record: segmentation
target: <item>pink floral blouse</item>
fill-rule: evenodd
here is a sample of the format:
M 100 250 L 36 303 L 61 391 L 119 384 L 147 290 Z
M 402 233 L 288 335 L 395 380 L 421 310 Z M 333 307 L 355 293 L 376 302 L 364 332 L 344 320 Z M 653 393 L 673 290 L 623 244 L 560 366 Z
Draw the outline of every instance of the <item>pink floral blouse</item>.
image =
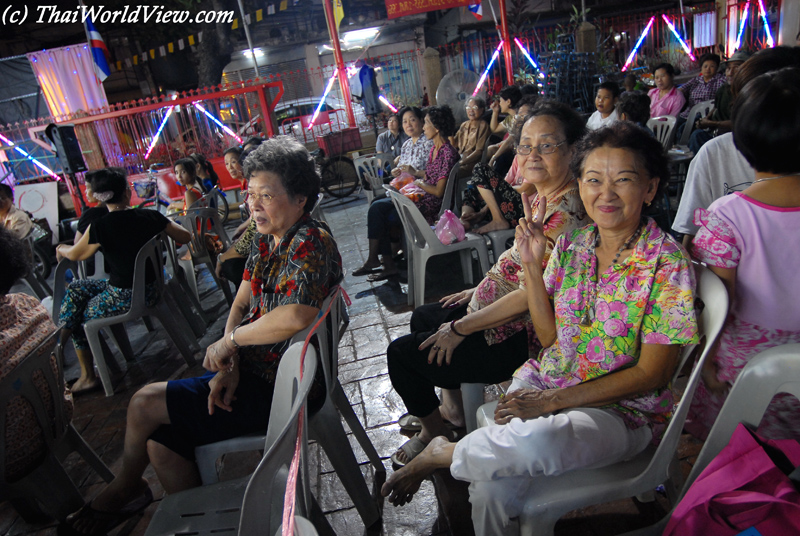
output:
M 548 200 L 545 218 L 545 230 L 548 240 L 544 263 L 546 264 L 556 240 L 560 235 L 574 230 L 590 222 L 579 196 L 577 182 L 571 181 Z M 503 253 L 491 268 L 476 289 L 468 308 L 470 313 L 481 309 L 520 288 L 520 280 L 523 276 L 519 253 L 515 243 L 511 248 Z M 523 329 L 528 330 L 529 350 L 529 358 L 536 358 L 540 348 L 529 314 L 526 314 L 502 326 L 485 330 L 484 335 L 489 345 L 496 344 L 504 341 Z M 539 201 L 537 196 L 533 202 Z
M 576 385 L 637 364 L 642 344 L 686 345 L 698 342 L 698 335 L 693 296 L 695 287 L 694 273 L 688 256 L 681 246 L 650 219 L 630 256 L 598 276 L 593 248 L 597 227 L 592 224 L 560 237 L 553 251 L 544 274 L 545 285 L 554 302 L 557 334 L 555 344 L 542 350 L 537 359 L 531 359 L 516 371 L 515 376 L 540 389 L 560 389 Z M 659 441 L 673 410 L 673 394 L 667 386 L 608 406 L 622 417 L 629 428 L 634 429 L 644 425 L 652 425 L 654 441 Z M 593 294 L 595 315 L 590 326 L 582 326 L 580 321 Z

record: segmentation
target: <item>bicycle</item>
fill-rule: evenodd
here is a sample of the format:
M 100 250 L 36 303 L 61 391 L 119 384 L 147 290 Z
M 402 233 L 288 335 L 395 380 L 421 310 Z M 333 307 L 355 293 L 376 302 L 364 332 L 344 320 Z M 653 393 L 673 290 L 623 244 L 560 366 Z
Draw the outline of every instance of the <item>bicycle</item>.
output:
M 133 188 L 138 196 L 142 199 L 142 202 L 134 208 L 144 208 L 153 207 L 166 216 L 169 207 L 172 201 L 166 196 L 159 191 L 157 178 L 155 170 L 162 165 L 153 163 L 147 170 L 147 178 L 132 181 Z
M 321 183 L 322 189 L 332 196 L 338 198 L 343 198 L 348 196 L 354 192 L 359 185 L 359 180 L 353 160 L 347 156 L 337 155 L 326 158 L 324 150 L 320 148 L 311 152 L 311 154 L 320 169 Z

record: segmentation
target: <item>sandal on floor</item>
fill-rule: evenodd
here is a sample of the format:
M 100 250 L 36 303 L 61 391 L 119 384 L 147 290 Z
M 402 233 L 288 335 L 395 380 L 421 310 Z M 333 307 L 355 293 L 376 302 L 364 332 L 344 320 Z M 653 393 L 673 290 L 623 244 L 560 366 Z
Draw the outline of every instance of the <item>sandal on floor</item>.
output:
M 418 432 L 422 430 L 421 422 L 418 417 L 407 413 L 400 417 L 398 424 L 401 430 L 407 432 Z M 456 425 L 446 419 L 443 419 L 444 424 L 451 430 L 459 430 L 465 427 Z
M 130 502 L 119 511 L 113 512 L 98 511 L 91 507 L 91 502 L 87 503 L 76 512 L 67 517 L 68 518 L 57 526 L 57 534 L 61 536 L 100 536 L 106 534 L 132 516 L 141 512 L 153 501 L 152 490 L 148 489 L 138 498 Z M 81 532 L 75 529 L 73 524 L 80 520 L 90 520 L 95 522 L 91 532 Z
M 416 434 L 403 444 L 398 451 L 393 454 L 390 459 L 395 466 L 404 467 L 405 465 L 416 457 L 426 448 L 427 444 L 421 441 L 418 434 Z M 397 455 L 401 449 L 406 454 L 407 460 L 404 462 L 398 459 Z
M 375 273 L 380 272 L 383 268 L 380 266 L 371 268 L 364 266 L 352 271 L 352 275 L 356 277 L 365 276 Z
M 398 271 L 389 272 L 381 271 L 382 272 L 372 274 L 368 278 L 368 282 L 378 282 L 386 280 L 395 277 L 400 276 Z

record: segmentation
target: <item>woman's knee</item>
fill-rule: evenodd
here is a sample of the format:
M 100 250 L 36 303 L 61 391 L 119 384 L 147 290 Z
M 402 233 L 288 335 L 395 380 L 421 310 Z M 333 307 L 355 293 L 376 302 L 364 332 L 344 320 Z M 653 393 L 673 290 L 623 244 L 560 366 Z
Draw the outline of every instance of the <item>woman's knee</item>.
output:
M 166 390 L 167 382 L 159 382 L 144 386 L 138 391 L 133 396 L 128 404 L 127 415 L 128 426 L 137 426 L 148 425 L 152 427 L 156 427 L 161 424 L 165 424 L 169 423 L 168 414 L 166 404 Z

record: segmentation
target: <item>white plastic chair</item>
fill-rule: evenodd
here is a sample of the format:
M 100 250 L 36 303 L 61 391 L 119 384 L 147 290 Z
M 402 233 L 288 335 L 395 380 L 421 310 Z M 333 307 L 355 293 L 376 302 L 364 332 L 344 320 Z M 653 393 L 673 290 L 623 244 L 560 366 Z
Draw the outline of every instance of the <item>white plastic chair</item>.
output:
M 305 412 L 300 413 L 306 402 L 318 366 L 317 352 L 310 344 L 301 365 L 302 342 L 291 345 L 282 357 L 277 374 L 266 436 L 260 437 L 260 447 L 265 453 L 254 473 L 247 477 L 192 489 L 166 496 L 161 502 L 146 531 L 145 536 L 160 536 L 186 534 L 206 535 L 235 532 L 241 535 L 273 534 L 280 529 L 288 473 L 295 449 L 300 421 L 306 418 Z M 305 481 L 306 470 L 305 441 L 303 436 L 296 492 L 296 507 L 299 514 L 304 514 L 309 510 L 308 487 Z
M 674 130 L 676 122 L 676 117 L 671 115 L 653 117 L 647 121 L 647 126 L 653 130 L 656 138 L 661 143 L 665 150 L 669 150 L 672 146 L 674 137 Z
M 482 236 L 468 233 L 463 241 L 448 245 L 442 244 L 424 218 L 414 203 L 396 190 L 386 190 L 397 210 L 404 227 L 408 249 L 409 261 L 409 280 L 408 303 L 416 308 L 424 304 L 426 267 L 428 259 L 434 256 L 458 251 L 461 255 L 461 265 L 465 283 L 471 285 L 473 281 L 472 259 L 471 250 L 477 250 L 482 272 L 486 272 L 490 268 L 486 242 Z
M 183 317 L 177 310 L 170 293 L 165 290 L 164 269 L 164 243 L 167 239 L 166 234 L 161 233 L 146 243 L 140 250 L 136 257 L 132 290 L 132 300 L 130 310 L 120 315 L 104 318 L 95 319 L 85 323 L 84 330 L 93 356 L 101 356 L 103 351 L 99 333 L 101 329 L 147 316 L 158 318 L 164 329 L 175 344 L 189 367 L 195 364 L 193 353 L 200 350 L 196 340 L 191 337 L 191 328 Z M 104 359 L 94 359 L 107 397 L 113 395 L 113 387 L 108 367 Z M 157 296 L 156 302 L 152 305 L 146 304 L 146 268 L 149 263 L 155 276 L 153 282 Z
M 361 156 L 354 160 L 354 164 L 359 177 L 363 177 L 367 181 L 369 188 L 363 188 L 369 204 L 375 199 L 385 197 L 383 177 L 386 176 L 384 164 L 386 157 L 382 155 L 390 154 L 391 153 L 376 154 Z M 362 187 L 365 186 L 362 182 Z
M 724 324 L 728 309 L 728 299 L 726 289 L 718 277 L 705 267 L 694 265 L 697 276 L 697 296 L 705 306 L 699 318 L 700 335 L 706 341 L 699 358 L 694 366 L 683 395 L 674 413 L 660 444 L 656 447 L 651 445 L 631 459 L 596 469 L 582 469 L 570 471 L 557 476 L 541 477 L 541 485 L 534 487 L 529 491 L 524 509 L 520 517 L 521 535 L 552 535 L 555 524 L 562 515 L 578 508 L 634 496 L 652 497 L 653 490 L 659 485 L 664 484 L 670 499 L 675 502 L 681 476 L 675 453 L 687 413 L 700 377 L 703 363 L 709 354 Z M 478 421 L 482 427 L 494 422 L 493 415 L 497 402 L 482 405 L 478 412 Z M 674 383 L 685 362 L 693 352 L 694 345 L 683 349 L 680 362 L 672 379 Z
M 703 118 L 707 116 L 713 108 L 714 104 L 714 100 L 707 100 L 694 105 L 690 110 L 684 129 L 677 145 L 682 146 L 688 146 L 690 136 L 694 128 L 694 124 L 697 118 Z
M 56 330 L 14 368 L 0 383 L 0 469 L 0 501 L 9 500 L 21 516 L 30 523 L 40 521 L 43 514 L 62 520 L 84 504 L 82 494 L 70 478 L 61 463 L 69 453 L 76 451 L 90 467 L 107 482 L 113 481 L 114 475 L 102 461 L 66 417 L 63 405 L 64 382 L 62 348 L 56 343 L 60 330 Z M 6 482 L 6 415 L 9 402 L 18 396 L 22 397 L 31 405 L 46 448 L 44 458 L 28 474 L 13 482 Z M 35 384 L 35 373 L 41 374 L 51 394 L 49 401 L 44 398 Z M 55 352 L 56 372 L 51 365 L 51 357 Z
M 340 415 L 344 418 L 357 441 L 368 457 L 376 472 L 385 476 L 385 467 L 353 409 L 338 379 L 338 353 L 339 341 L 347 326 L 346 312 L 340 289 L 336 288 L 324 301 L 318 317 L 309 327 L 295 335 L 292 339 L 295 343 L 304 341 L 310 333 L 316 334 L 319 347 L 319 353 L 327 388 L 327 396 L 322 408 L 309 418 L 310 436 L 321 445 L 367 527 L 375 523 L 380 517 L 380 512 L 367 486 L 341 423 Z M 221 456 L 233 452 L 253 451 L 261 448 L 263 444 L 263 434 L 253 434 L 195 448 L 195 456 L 203 485 L 217 482 L 216 460 Z M 329 316 L 314 330 L 314 325 L 330 306 Z
M 185 213 L 171 217 L 174 221 L 192 233 L 192 237 L 189 246 L 193 265 L 205 264 L 216 284 L 222 291 L 229 306 L 233 304 L 233 295 L 228 281 L 217 277 L 215 270 L 216 259 L 212 258 L 206 246 L 205 236 L 212 232 L 218 236 L 223 245 L 223 251 L 231 248 L 231 243 L 220 219 L 217 211 L 211 208 L 188 209 Z M 187 277 L 193 277 L 194 273 L 192 268 L 192 274 L 187 273 Z M 209 222 L 212 226 L 209 231 Z
M 29 286 L 39 300 L 42 300 L 49 296 L 52 296 L 53 293 L 46 281 L 35 268 L 33 262 L 31 262 L 31 266 L 27 273 L 22 278 Z M 30 258 L 32 260 L 36 258 L 34 251 L 35 238 L 33 232 L 31 232 L 22 240 L 25 240 L 29 246 Z
M 680 496 L 682 498 L 699 475 L 728 443 L 738 424 L 742 423 L 752 430 L 756 430 L 773 396 L 779 393 L 788 393 L 800 398 L 800 344 L 788 344 L 766 350 L 751 358 L 737 378 L 683 486 Z M 656 524 L 630 533 L 625 536 L 661 535 L 670 518 L 670 514 Z
M 169 236 L 165 245 L 166 253 L 166 265 L 168 277 L 166 281 L 166 287 L 172 294 L 172 298 L 191 327 L 196 339 L 202 337 L 210 320 L 205 314 L 196 291 L 196 283 L 192 266 L 188 266 L 192 273 L 191 283 L 187 275 L 186 270 L 177 256 L 177 245 Z M 194 281 L 195 287 L 191 287 Z

